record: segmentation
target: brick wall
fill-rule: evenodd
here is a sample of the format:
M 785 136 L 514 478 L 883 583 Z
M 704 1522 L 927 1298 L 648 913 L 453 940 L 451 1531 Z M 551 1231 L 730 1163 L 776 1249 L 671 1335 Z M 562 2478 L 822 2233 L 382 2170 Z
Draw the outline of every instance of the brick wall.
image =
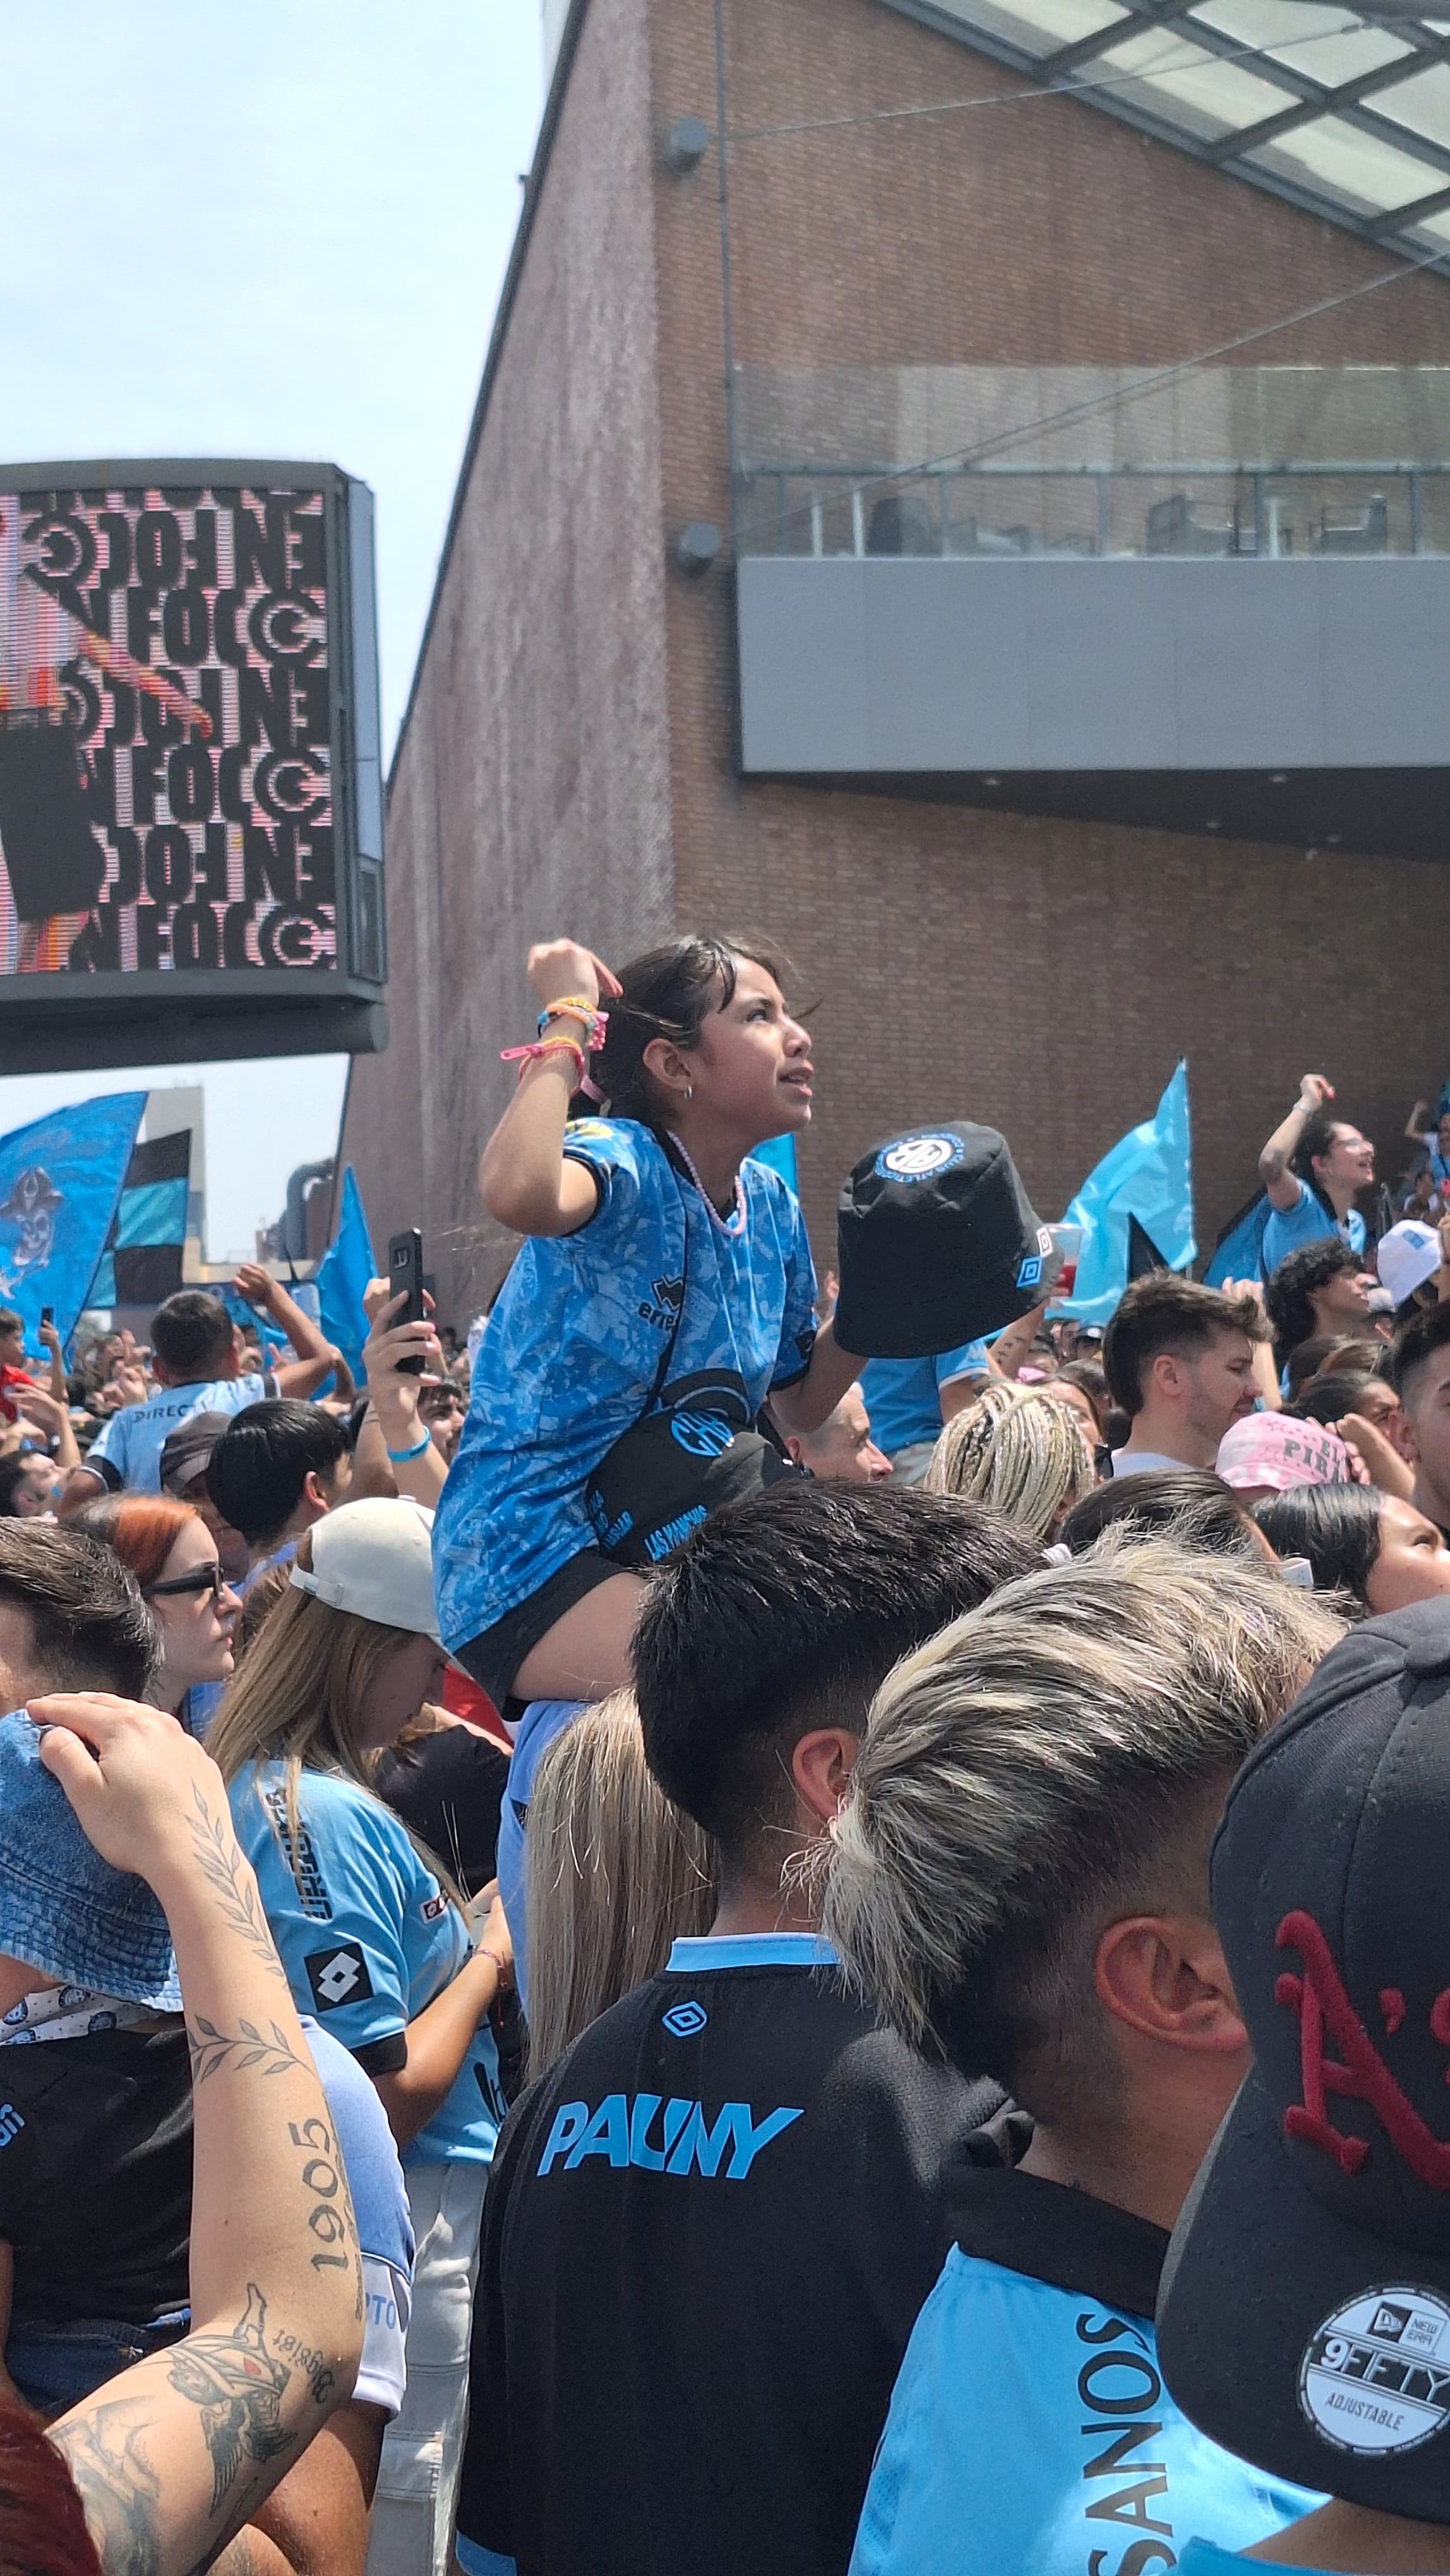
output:
M 819 1256 L 830 1250 L 833 1189 L 851 1158 L 892 1125 L 943 1113 L 979 1116 L 1006 1129 L 1043 1213 L 1055 1216 L 1092 1161 L 1154 1102 L 1180 1051 L 1190 1057 L 1202 1237 L 1250 1191 L 1256 1150 L 1307 1068 L 1329 1072 L 1349 1113 L 1393 1146 L 1411 1097 L 1445 1072 L 1434 965 L 1450 933 L 1450 879 L 1437 866 L 1025 818 L 739 779 L 733 766 L 733 668 L 729 571 L 690 585 L 669 567 L 668 541 L 692 517 L 728 522 L 719 206 L 713 153 L 684 181 L 657 170 L 651 128 L 715 109 L 712 0 L 592 0 L 390 810 L 391 1055 L 358 1067 L 346 1133 L 377 1229 L 418 1218 L 430 1240 L 474 1225 L 473 1163 L 503 1093 L 494 1054 L 526 1029 L 519 959 L 529 938 L 565 926 L 616 954 L 644 944 L 665 919 L 763 930 L 791 948 L 817 1035 L 820 1111 L 800 1161 Z M 1068 99 L 1013 100 L 1021 78 L 870 0 L 725 0 L 728 105 L 733 131 L 952 98 L 997 97 L 988 109 L 732 143 L 729 169 L 735 358 L 743 365 L 1165 364 L 1377 277 L 1389 257 Z M 1450 363 L 1450 295 L 1442 281 L 1413 277 L 1243 351 L 1244 363 Z M 460 1299 L 499 1261 L 460 1253 L 449 1288 Z

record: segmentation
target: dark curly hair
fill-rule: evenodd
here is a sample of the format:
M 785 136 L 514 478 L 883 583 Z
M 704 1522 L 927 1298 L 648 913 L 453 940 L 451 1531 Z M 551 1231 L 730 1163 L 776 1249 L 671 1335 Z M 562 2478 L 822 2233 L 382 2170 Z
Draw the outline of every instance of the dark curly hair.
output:
M 1361 1259 L 1337 1234 L 1316 1239 L 1289 1253 L 1273 1271 L 1265 1287 L 1265 1308 L 1273 1332 L 1275 1363 L 1282 1371 L 1295 1348 L 1316 1334 L 1317 1327 L 1310 1296 L 1340 1274 L 1361 1269 Z

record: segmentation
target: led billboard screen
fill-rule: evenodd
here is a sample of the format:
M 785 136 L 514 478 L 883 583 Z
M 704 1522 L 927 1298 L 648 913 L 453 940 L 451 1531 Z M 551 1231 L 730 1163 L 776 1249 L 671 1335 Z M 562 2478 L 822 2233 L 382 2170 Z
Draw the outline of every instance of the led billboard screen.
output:
M 176 1023 L 179 1056 L 380 1044 L 384 950 L 381 787 L 370 492 L 333 466 L 167 461 L 0 467 L 0 1046 L 35 1035 L 38 1061 L 88 1061 L 110 1038 L 142 1033 L 151 1052 Z

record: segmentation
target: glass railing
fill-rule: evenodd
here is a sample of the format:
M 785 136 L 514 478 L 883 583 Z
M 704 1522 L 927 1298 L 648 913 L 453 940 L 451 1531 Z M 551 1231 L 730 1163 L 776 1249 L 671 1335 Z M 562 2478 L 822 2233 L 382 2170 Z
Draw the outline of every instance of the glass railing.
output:
M 904 472 L 878 460 L 826 465 L 794 461 L 744 464 L 737 477 L 736 543 L 740 552 L 805 556 L 1064 557 L 1228 557 L 1266 559 L 1326 555 L 1450 554 L 1450 464 L 1413 465 L 1389 462 L 1082 465 L 1070 468 L 999 462 Z
M 902 366 L 869 368 L 740 368 L 734 381 L 735 537 L 739 551 L 807 555 L 1300 557 L 1304 555 L 1450 553 L 1450 370 L 1439 367 L 1207 366 L 1157 369 Z

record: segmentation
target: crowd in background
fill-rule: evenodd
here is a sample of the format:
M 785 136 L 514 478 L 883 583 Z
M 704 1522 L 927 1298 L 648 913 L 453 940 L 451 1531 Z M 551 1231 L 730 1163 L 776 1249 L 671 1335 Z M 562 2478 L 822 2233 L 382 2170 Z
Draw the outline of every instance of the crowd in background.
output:
M 1450 1608 L 1450 1106 L 1416 1102 L 1395 1204 L 1373 1203 L 1374 1153 L 1314 1075 L 1261 1150 L 1262 1269 L 1214 1288 L 1149 1267 L 1102 1327 L 1075 1322 L 1053 1278 L 932 1357 L 855 1357 L 836 1332 L 860 1294 L 816 1278 L 794 1194 L 749 1148 L 810 1113 L 809 1047 L 766 957 L 687 940 L 613 974 L 572 942 L 532 952 L 539 1029 L 480 1173 L 485 1203 L 525 1238 L 498 1305 L 461 1339 L 372 1283 L 361 1380 L 265 1269 L 239 1273 L 255 1337 L 207 1289 L 182 1289 L 132 1334 L 60 1340 L 0 1321 L 0 2560 L 4 2575 L 463 2576 L 944 2576 L 1213 2576 L 1241 2551 L 1322 2572 L 1450 2568 L 1450 2146 L 1446 2139 Z

